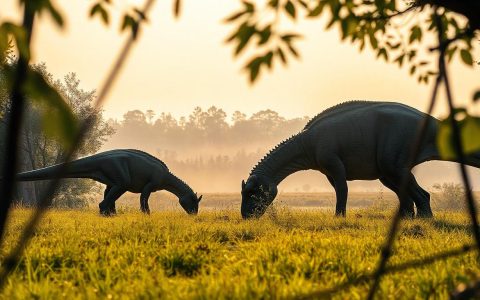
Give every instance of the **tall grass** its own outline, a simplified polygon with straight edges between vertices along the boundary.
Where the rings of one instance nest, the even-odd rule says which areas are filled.
[[[48,212],[27,249],[22,261],[9,279],[1,298],[8,299],[40,298],[44,299],[73,298],[150,298],[154,297],[207,299],[256,298],[282,298],[305,294],[316,289],[329,287],[371,272],[376,264],[392,211],[384,212],[377,210],[350,210],[346,219],[332,217],[334,212],[294,210],[279,205],[258,220],[246,221],[240,219],[238,211],[209,211],[192,218],[179,211],[154,212],[150,217],[128,210],[121,211],[117,217],[101,218],[96,211],[65,211],[53,210]],[[383,298],[425,298],[432,297],[447,298],[448,294],[457,284],[467,282],[477,275],[480,270],[473,253],[385,277],[378,295]],[[412,220],[404,222],[391,261],[392,265],[471,242],[468,219],[459,213],[437,213],[435,220]],[[5,245],[11,245],[31,211],[17,208],[12,215]],[[363,284],[334,296],[339,299],[360,299],[365,297],[369,286]]]

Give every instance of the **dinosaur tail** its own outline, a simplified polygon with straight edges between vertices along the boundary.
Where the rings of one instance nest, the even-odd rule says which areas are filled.
[[[82,159],[74,161],[67,163],[63,163],[35,170],[28,171],[20,173],[16,175],[15,179],[19,181],[28,181],[45,180],[61,178],[90,178],[88,170],[82,160]],[[62,176],[59,176],[62,171]]]

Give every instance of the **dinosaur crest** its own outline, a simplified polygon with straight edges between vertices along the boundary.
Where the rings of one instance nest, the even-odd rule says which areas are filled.
[[[349,101],[343,102],[336,105],[328,108],[318,114],[308,121],[303,130],[305,130],[311,127],[318,120],[328,116],[332,114],[333,113],[341,112],[345,109],[352,109],[353,107],[360,106],[364,106],[365,104],[369,104],[378,103],[373,101],[359,100],[351,100]]]
[[[284,140],[272,149],[256,164],[250,173],[250,175],[263,163],[272,155],[276,152],[282,148],[291,141],[298,135],[296,134]]]

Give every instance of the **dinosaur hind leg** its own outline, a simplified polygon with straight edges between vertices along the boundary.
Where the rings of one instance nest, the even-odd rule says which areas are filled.
[[[420,187],[412,173],[410,173],[409,184],[409,192],[417,208],[417,217],[429,218],[434,216],[433,215],[430,204],[430,194],[426,191]]]
[[[115,202],[119,197],[125,193],[125,190],[117,186],[113,186],[111,187],[107,187],[103,201],[99,203],[100,214],[105,215],[103,216],[108,216],[112,215],[116,213],[115,206]]]
[[[396,194],[399,199],[400,203],[400,211],[402,216],[404,217],[408,217],[413,218],[415,214],[414,208],[414,204],[408,193],[406,199],[401,200],[399,191],[400,187],[400,180],[399,176],[385,176],[381,178],[380,179],[381,183],[391,190]]]

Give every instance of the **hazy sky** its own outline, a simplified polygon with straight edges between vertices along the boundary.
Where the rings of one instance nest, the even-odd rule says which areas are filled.
[[[239,1],[216,0],[184,0],[181,18],[176,21],[172,16],[172,1],[157,1],[150,15],[150,22],[143,30],[140,39],[107,100],[105,107],[107,117],[119,118],[128,110],[136,109],[172,112],[175,116],[186,115],[196,106],[207,107],[215,104],[230,113],[236,110],[249,113],[268,108],[273,109],[288,117],[313,115],[334,104],[351,99],[392,100],[402,102],[424,110],[432,86],[418,85],[415,78],[408,76],[408,69],[377,61],[371,51],[361,53],[349,43],[340,43],[338,30],[323,31],[325,19],[314,21],[303,21],[296,24],[305,37],[298,45],[302,55],[301,61],[292,61],[286,69],[277,64],[273,73],[265,73],[254,86],[250,86],[241,68],[243,61],[233,60],[232,47],[222,43],[233,28],[222,23],[222,19],[233,12],[239,5]],[[119,15],[129,3],[143,3],[143,1],[115,1],[113,24],[107,29],[98,19],[92,20],[87,17],[89,9],[94,1],[80,0],[65,0],[56,2],[68,21],[67,29],[62,32],[55,28],[46,14],[39,18],[34,36],[34,62],[46,62],[50,72],[59,78],[69,72],[76,72],[87,90],[98,88],[115,58],[126,36],[119,35]],[[456,62],[450,68],[455,98],[459,103],[469,101],[475,87],[480,86],[480,68],[467,68]],[[0,5],[0,20],[18,20],[17,0],[1,0]],[[480,56],[477,46],[476,57]]]

